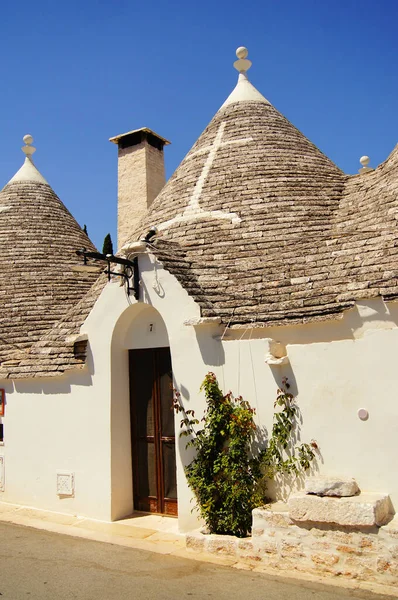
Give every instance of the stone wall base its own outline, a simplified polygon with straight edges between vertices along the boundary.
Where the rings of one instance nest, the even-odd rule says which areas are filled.
[[[299,523],[292,520],[286,510],[280,510],[277,504],[270,508],[258,508],[253,511],[253,528],[251,537],[240,539],[232,536],[214,535],[206,535],[200,532],[194,532],[187,535],[186,544],[188,549],[198,552],[205,552],[235,559],[254,568],[259,566],[291,575],[306,574],[319,577],[337,578],[353,582],[364,582],[383,586],[383,590],[393,595],[398,595],[398,517],[394,518],[388,524],[381,527],[359,528],[336,526],[323,523]]]

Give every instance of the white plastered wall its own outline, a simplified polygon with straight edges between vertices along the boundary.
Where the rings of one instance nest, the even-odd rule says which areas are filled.
[[[0,449],[0,453],[5,459],[5,483],[4,492],[0,492],[0,500],[37,508],[107,520],[111,519],[111,499],[110,362],[110,342],[117,317],[128,305],[124,291],[117,283],[107,286],[82,328],[82,332],[87,333],[89,340],[87,363],[83,370],[70,372],[58,377],[19,380],[0,382],[5,389],[7,402],[3,419],[4,429],[4,444]],[[57,471],[74,473],[75,489],[73,497],[57,496]]]
[[[4,456],[5,476],[4,492],[0,493],[0,500],[59,512],[93,516],[105,519],[107,515],[107,501],[109,482],[109,461],[107,450],[109,443],[109,431],[106,422],[106,406],[108,402],[105,395],[94,398],[90,392],[91,374],[87,372],[44,382],[31,380],[2,383],[6,390],[7,401],[4,419],[4,446],[0,448],[0,454]],[[75,497],[58,497],[56,488],[58,471],[73,472],[75,479]]]
[[[200,316],[198,309],[172,276],[158,266],[156,275],[151,260],[147,257],[141,261],[142,278],[146,300],[160,312],[167,328],[171,351],[175,383],[187,408],[193,408],[200,418],[205,405],[203,395],[198,390],[207,371],[215,372],[223,389],[245,397],[256,409],[258,424],[270,432],[272,427],[273,407],[277,388],[284,377],[288,377],[301,409],[300,437],[302,441],[316,440],[321,449],[313,469],[325,474],[355,477],[363,490],[389,493],[398,508],[398,483],[391,469],[391,461],[398,449],[398,415],[396,353],[398,346],[398,306],[393,303],[386,304],[380,299],[365,301],[335,320],[298,326],[233,331],[220,340],[224,328],[214,325],[185,326],[184,321]],[[178,441],[179,454],[177,461],[180,529],[185,530],[197,526],[196,516],[192,512],[191,495],[186,485],[183,467],[193,455],[185,450],[185,437]],[[266,338],[278,339],[287,346],[289,361],[287,365],[271,366],[264,361],[268,346]],[[303,484],[299,479],[286,485],[269,486],[271,495],[283,498],[294,488]],[[368,409],[369,417],[365,422],[358,418],[359,408]],[[176,419],[176,433],[180,427]]]
[[[161,289],[156,293],[152,288],[154,278],[153,259],[144,256],[140,258],[141,280],[141,293],[147,303],[137,303],[133,298],[127,299],[126,293],[119,280],[111,282],[104,290],[81,329],[89,337],[88,362],[83,370],[70,372],[59,377],[20,380],[0,382],[6,390],[7,404],[4,422],[5,442],[0,448],[0,455],[5,457],[5,488],[0,494],[1,501],[105,520],[114,520],[130,514],[133,509],[129,407],[128,352],[129,348],[171,346],[172,361],[176,371],[181,363],[180,356],[195,346],[195,335],[193,330],[182,325],[185,319],[199,316],[199,308],[178,283],[174,277],[161,269]],[[56,475],[58,471],[74,473],[75,479],[74,497],[59,497],[56,492]],[[197,358],[188,377],[189,383],[198,389],[202,372],[197,366]],[[190,501],[190,492],[181,484],[183,506]],[[178,459],[179,480],[184,481],[184,472]],[[154,327],[149,337],[147,326],[149,321]]]
[[[394,505],[398,510],[398,484],[392,468],[392,463],[398,450],[398,393],[397,389],[398,307],[392,304],[386,305],[378,299],[365,302],[346,313],[341,320],[302,326],[267,329],[263,332],[246,332],[240,340],[224,341],[225,365],[217,373],[221,382],[236,395],[242,394],[256,409],[258,423],[271,432],[276,390],[284,377],[288,377],[292,391],[297,398],[301,413],[300,436],[303,442],[316,441],[320,449],[313,471],[330,475],[354,477],[363,491],[385,492],[390,494]],[[286,343],[289,360],[287,365],[267,365],[264,360],[268,347],[267,340],[256,337],[260,334]],[[269,487],[271,494],[280,499],[285,499],[293,487],[301,487],[302,481],[296,480],[283,485],[279,482]],[[357,411],[364,407],[370,414],[365,422],[359,418]]]
[[[393,463],[397,452],[398,420],[397,382],[398,308],[394,303],[385,304],[379,299],[361,303],[338,320],[298,326],[233,331],[220,340],[223,328],[213,325],[186,326],[183,321],[200,317],[199,308],[173,277],[158,264],[155,270],[153,256],[140,256],[141,290],[145,303],[128,302],[123,288],[116,281],[107,286],[82,328],[89,338],[89,360],[84,370],[55,378],[1,383],[6,390],[5,443],[0,452],[5,458],[6,485],[1,500],[106,520],[121,518],[132,511],[132,492],[128,375],[128,349],[170,345],[175,383],[186,407],[193,408],[199,418],[206,404],[198,389],[207,371],[215,372],[223,389],[245,397],[256,410],[258,423],[270,430],[276,389],[284,376],[288,376],[302,412],[301,436],[303,441],[316,440],[321,448],[316,467],[323,473],[355,477],[362,489],[390,493],[393,503],[398,507],[398,483],[394,474]],[[193,456],[185,450],[185,438],[177,439],[177,466],[180,528],[185,531],[198,525],[192,512],[191,494],[186,484],[183,467]],[[263,361],[268,348],[265,338],[279,340],[287,346],[289,365],[271,366]],[[57,470],[74,471],[76,479],[75,498],[58,498],[55,487]],[[369,410],[369,420],[361,421],[357,414],[359,407]],[[289,492],[278,487],[273,493]],[[176,434],[181,419],[176,418]]]

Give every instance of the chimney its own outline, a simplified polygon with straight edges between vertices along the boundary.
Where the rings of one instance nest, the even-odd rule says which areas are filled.
[[[118,231],[117,248],[119,249],[130,240],[136,229],[139,222],[145,214],[150,206],[165,184],[165,173],[163,147],[171,143],[148,128],[143,128],[111,137],[110,141],[118,145]]]

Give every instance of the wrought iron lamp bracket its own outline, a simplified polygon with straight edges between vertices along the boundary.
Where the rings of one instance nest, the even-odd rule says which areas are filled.
[[[124,281],[128,295],[133,294],[135,299],[139,300],[139,281],[138,258],[136,257],[131,260],[108,254],[107,255],[96,252],[87,251],[85,247],[76,251],[76,254],[83,257],[84,263],[86,266],[88,258],[101,262],[105,262],[107,266],[105,271],[110,281],[111,275],[121,277],[125,280]],[[111,264],[120,264],[124,269],[120,271],[115,271],[111,270]],[[130,284],[131,280],[134,281],[132,285]]]

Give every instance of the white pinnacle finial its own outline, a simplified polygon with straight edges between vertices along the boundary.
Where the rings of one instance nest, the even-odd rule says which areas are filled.
[[[36,148],[31,145],[34,141],[32,135],[28,134],[23,137],[23,141],[24,141],[26,145],[22,147],[22,150],[27,157],[27,158],[31,158],[31,157],[36,150]]]
[[[21,167],[8,183],[18,183],[26,181],[40,183],[48,185],[48,183],[38,170],[34,164],[32,160],[32,156],[36,150],[36,148],[32,146],[33,138],[29,133],[22,138],[25,144],[22,148],[22,150],[25,155],[25,159],[23,164]]]
[[[374,170],[368,166],[370,162],[370,158],[367,156],[362,156],[359,161],[363,168],[359,169],[359,173],[366,173]]]
[[[247,60],[248,52],[247,48],[243,47],[239,47],[236,51],[236,55],[238,59],[239,60],[235,61],[233,65],[236,70],[240,73],[244,73],[249,70],[252,64],[251,60]]]
[[[247,72],[253,63],[247,59],[248,51],[246,47],[239,47],[236,51],[236,55],[238,59],[234,63],[235,69],[239,72],[238,81],[235,87],[224,103],[221,108],[224,108],[229,105],[239,102],[258,102],[270,105],[268,100],[251,84],[247,76]]]
[[[367,167],[369,165],[370,159],[368,156],[362,156],[360,159],[360,163],[362,166],[363,167]]]
[[[248,49],[245,47],[240,47],[236,50],[236,54],[237,58],[242,59],[243,59],[247,58],[248,54]]]

